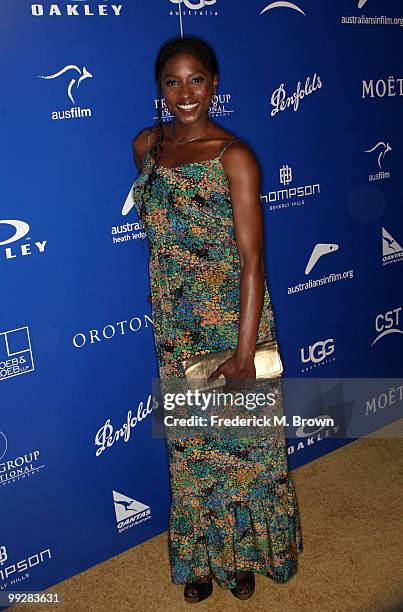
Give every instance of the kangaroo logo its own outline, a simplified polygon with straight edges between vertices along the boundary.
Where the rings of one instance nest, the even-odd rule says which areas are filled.
[[[383,252],[383,256],[388,255],[398,252],[401,252],[403,249],[400,244],[396,241],[384,227],[382,227]]]
[[[56,73],[47,76],[43,75],[38,75],[38,78],[49,79],[53,79],[57,78],[65,73],[69,71],[76,71],[80,76],[78,79],[74,78],[71,79],[67,88],[68,96],[75,106],[76,104],[72,94],[72,90],[75,85],[77,89],[82,81],[88,78],[92,78],[93,75],[87,70],[85,66],[81,70],[78,66],[72,65],[68,65]]]
[[[306,15],[302,9],[295,4],[291,2],[287,1],[275,1],[266,6],[261,12],[260,14],[261,14],[274,8],[289,8],[297,11],[304,15]]]
[[[366,4],[367,0],[359,0],[358,5],[358,7],[359,9],[364,8],[362,7]]]
[[[339,245],[335,244],[318,243],[314,248],[312,252],[305,270],[305,275],[309,274],[321,256],[337,251],[339,249]]]
[[[381,162],[388,152],[392,150],[392,148],[389,144],[389,143],[382,142],[378,142],[375,146],[368,150],[364,150],[364,152],[366,152],[370,153],[374,151],[379,148],[380,148],[379,154],[378,157],[378,165],[380,169],[382,169]]]

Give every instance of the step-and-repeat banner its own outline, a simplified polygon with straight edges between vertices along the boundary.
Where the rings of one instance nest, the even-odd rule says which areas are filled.
[[[143,128],[156,122],[159,104],[165,121],[171,120],[163,100],[158,99],[152,71],[159,47],[169,38],[183,34],[201,36],[215,48],[220,66],[219,86],[210,117],[253,147],[262,169],[261,197],[265,226],[265,261],[287,379],[341,379],[310,406],[316,414],[345,414],[336,437],[331,426],[287,428],[289,461],[291,470],[348,442],[348,423],[355,419],[367,433],[397,418],[402,404],[402,386],[387,383],[359,402],[346,401],[342,379],[398,377],[402,371],[403,296],[402,127],[403,79],[402,57],[403,11],[400,0],[297,0],[293,2],[261,0],[124,0],[52,1],[2,0],[0,11],[1,92],[0,96],[1,148],[0,265],[2,291],[0,333],[0,591],[41,590],[117,554],[167,529],[169,486],[165,441],[152,435],[152,379],[157,376],[145,233],[130,200],[130,188],[137,174],[132,157],[131,140]]]

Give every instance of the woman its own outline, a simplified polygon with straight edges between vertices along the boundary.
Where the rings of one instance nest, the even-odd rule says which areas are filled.
[[[185,376],[182,361],[192,355],[236,348],[235,354],[219,366],[211,378],[224,374],[227,381],[256,380],[254,360],[256,343],[275,338],[275,328],[270,298],[265,280],[263,257],[263,226],[260,199],[260,174],[256,158],[248,146],[210,120],[208,113],[218,82],[217,60],[210,46],[198,38],[186,37],[169,40],[159,51],[155,69],[159,100],[163,98],[174,120],[163,124],[160,114],[157,126],[142,131],[133,141],[134,160],[139,171],[132,193],[137,211],[145,226],[150,250],[150,281],[155,343],[161,379]],[[296,495],[288,470],[284,430],[272,436],[229,439],[226,435],[167,439],[172,499],[168,535],[172,582],[185,585],[184,598],[189,603],[201,601],[212,593],[212,578],[240,599],[248,599],[254,592],[254,572],[269,576],[277,582],[285,582],[297,572],[297,556],[303,549]]]

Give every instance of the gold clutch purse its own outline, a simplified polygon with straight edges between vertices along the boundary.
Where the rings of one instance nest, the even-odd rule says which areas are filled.
[[[235,353],[236,349],[227,349],[227,350],[200,355],[196,355],[182,361],[187,384],[190,389],[202,391],[219,387],[225,386],[226,382],[225,376],[222,374],[209,384],[207,379],[217,367],[225,361]],[[254,363],[256,371],[256,379],[266,379],[278,377],[283,373],[283,366],[279,352],[278,345],[276,340],[268,340],[256,345],[256,349],[254,359]]]

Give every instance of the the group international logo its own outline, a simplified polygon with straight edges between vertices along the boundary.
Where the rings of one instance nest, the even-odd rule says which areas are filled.
[[[279,113],[289,108],[293,108],[296,113],[300,107],[300,103],[308,96],[320,90],[323,85],[320,77],[315,73],[312,77],[308,76],[305,80],[304,86],[299,80],[295,90],[291,95],[287,95],[284,83],[274,90],[271,96],[271,101],[272,109],[270,114],[273,117]]]
[[[181,9],[181,15],[198,16],[217,16],[218,14],[217,5],[220,0],[169,0],[170,8],[169,14],[178,16]]]
[[[387,265],[392,263],[396,263],[403,260],[403,248],[387,230],[382,226],[382,259],[383,265]]]
[[[377,157],[377,162],[379,170],[376,174],[369,174],[369,182],[374,181],[388,179],[390,178],[390,172],[384,171],[383,167],[384,163],[385,156],[393,149],[388,142],[380,141],[370,148],[363,151],[366,153],[372,154]]]
[[[335,342],[334,338],[329,338],[325,340],[319,340],[307,347],[302,347],[300,350],[300,357],[301,363],[305,365],[301,370],[303,373],[313,369],[327,365],[335,361],[334,353],[335,349]]]
[[[266,194],[260,196],[263,203],[267,204],[266,210],[275,211],[298,207],[305,204],[305,199],[320,193],[320,183],[314,183],[296,186],[290,184],[294,181],[293,174],[293,170],[289,165],[285,164],[279,169],[279,181],[284,187],[272,191]]]
[[[211,103],[209,107],[208,113],[210,117],[229,117],[234,111],[231,107],[231,93],[227,92],[227,93],[214,94],[211,99]],[[159,120],[159,108],[160,110],[161,118],[163,122],[170,122],[175,118],[167,106],[164,98],[156,99],[154,101],[154,111],[153,120]]]
[[[6,436],[4,432],[0,431],[0,487],[12,484],[16,482],[30,477],[39,473],[40,470],[46,466],[41,463],[39,450],[30,451],[15,457],[7,456],[8,444]]]
[[[38,567],[52,558],[51,549],[49,548],[36,552],[32,552],[24,558],[16,560],[11,560],[9,552],[7,548],[4,544],[0,544],[0,592],[6,590],[11,590],[12,585],[16,585],[26,579],[30,578],[31,570],[36,571]]]
[[[150,519],[151,517],[151,510],[150,506],[128,496],[113,490],[112,492],[118,533],[121,533],[132,527],[136,526]]]
[[[400,314],[402,309],[403,308],[399,307],[392,310],[389,310],[383,313],[378,314],[375,318],[375,324],[376,336],[372,343],[371,342],[371,347],[375,345],[378,341],[387,336],[396,334],[403,335],[403,332],[400,328]]]
[[[32,352],[31,344],[28,326],[0,332],[0,381],[22,374],[25,374],[34,370],[34,366]]]
[[[88,1],[84,0],[75,0],[75,2],[70,2],[63,0],[58,2],[53,2],[49,1],[40,3],[31,3],[31,14],[36,17],[59,17],[63,16],[76,18],[79,17],[87,18],[96,16],[101,17],[121,17],[123,5],[110,3],[109,0],[105,0],[101,1],[93,0]]]
[[[28,223],[21,220],[8,220],[0,220],[0,260],[7,260],[12,261],[20,257],[29,256],[35,254],[40,254],[44,253],[47,242],[46,240],[42,241],[31,242],[31,237],[28,235],[30,231],[30,227]]]
[[[286,1],[274,1],[267,5],[260,13],[261,14],[265,13],[272,10],[272,9],[279,8],[284,8],[291,9],[302,14],[303,15],[305,15],[305,12],[296,4],[292,2]]]
[[[315,288],[336,282],[340,280],[353,278],[353,270],[352,269],[341,272],[332,272],[320,278],[305,280],[287,288],[287,294],[294,294],[304,290]],[[339,245],[332,243],[317,243],[312,250],[305,268],[305,276],[309,275],[318,264],[319,261],[326,256],[333,254],[339,250]]]
[[[56,110],[51,112],[51,120],[79,119],[92,117],[92,112],[91,108],[82,108],[77,105],[77,98],[81,99],[85,93],[85,89],[89,79],[93,79],[93,74],[84,66],[81,67],[74,64],[69,64],[54,72],[47,74],[38,75],[38,78],[57,84],[57,92],[65,90],[65,97],[73,104],[70,108],[62,110]]]

